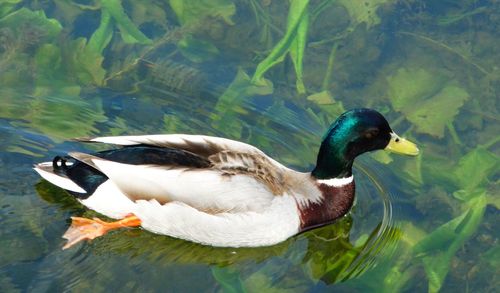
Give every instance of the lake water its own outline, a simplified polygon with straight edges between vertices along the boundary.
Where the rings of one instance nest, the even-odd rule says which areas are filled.
[[[179,292],[497,292],[500,285],[499,214],[499,144],[500,40],[500,4],[495,0],[429,1],[416,0],[314,1],[231,0],[183,1],[28,1],[0,1],[0,292],[110,291]],[[332,225],[306,232],[273,247],[236,249],[208,247],[136,229],[119,230],[64,251],[62,236],[73,216],[100,216],[75,201],[70,195],[44,181],[31,169],[33,165],[69,151],[100,151],[106,146],[86,145],[69,140],[76,137],[168,133],[204,134],[226,137],[252,144],[286,165],[304,171],[312,169],[323,133],[342,111],[356,107],[371,107],[383,113],[397,132],[417,143],[422,152],[418,157],[403,157],[379,152],[364,155],[356,161],[357,202],[349,214]]]

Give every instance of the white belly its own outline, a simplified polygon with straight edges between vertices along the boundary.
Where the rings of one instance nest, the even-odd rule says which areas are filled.
[[[146,201],[142,200],[137,202],[133,213],[141,219],[143,227],[150,231],[208,245],[226,247],[251,247],[272,245],[283,241],[299,232],[300,221],[295,199],[290,195],[276,196],[270,206],[260,212],[246,212],[210,214],[202,212],[181,202],[172,202],[162,205],[154,201]]]
[[[166,235],[208,245],[224,247],[251,247],[272,245],[283,241],[299,232],[300,220],[296,201],[294,197],[286,194],[281,196],[274,196],[267,206],[257,211],[253,210],[242,212],[206,213],[180,201],[173,201],[162,205],[155,200],[139,200],[135,202],[126,197],[112,182],[108,180],[100,186],[92,196],[87,199],[80,201],[86,206],[109,217],[116,218],[121,218],[128,214],[132,213],[141,219],[141,226],[154,233]]]

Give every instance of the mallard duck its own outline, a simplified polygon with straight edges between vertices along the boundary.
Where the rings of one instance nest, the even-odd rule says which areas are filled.
[[[408,155],[417,155],[419,151],[416,145],[395,134],[384,117],[373,109],[354,109],[343,114],[333,123],[324,136],[318,153],[316,166],[311,172],[303,173],[288,168],[268,156],[256,147],[229,139],[209,136],[180,134],[101,137],[78,141],[113,144],[123,147],[91,154],[71,152],[66,156],[56,156],[53,161],[37,164],[34,168],[44,179],[66,190],[87,207],[117,221],[105,222],[97,218],[90,219],[73,217],[72,224],[63,237],[69,240],[63,248],[67,248],[82,240],[93,239],[115,228],[140,226],[151,232],[179,238],[207,245],[225,247],[252,247],[273,245],[301,232],[331,223],[349,212],[354,200],[355,185],[352,173],[353,160],[360,154],[380,149]]]

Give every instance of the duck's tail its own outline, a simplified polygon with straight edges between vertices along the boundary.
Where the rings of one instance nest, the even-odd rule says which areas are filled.
[[[43,178],[51,183],[64,189],[70,191],[75,192],[81,194],[86,194],[86,191],[72,180],[66,176],[65,176],[63,172],[58,172],[54,167],[55,162],[55,158],[53,162],[46,162],[40,163],[35,165],[33,169]]]

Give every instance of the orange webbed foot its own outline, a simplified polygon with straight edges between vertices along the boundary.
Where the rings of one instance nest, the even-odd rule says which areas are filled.
[[[69,248],[83,240],[91,240],[103,235],[109,231],[115,229],[126,227],[131,227],[140,226],[141,222],[140,219],[133,215],[130,215],[121,220],[113,222],[106,222],[96,218],[91,219],[79,217],[71,217],[72,221],[71,225],[62,237],[69,241],[63,246],[63,250]]]

